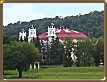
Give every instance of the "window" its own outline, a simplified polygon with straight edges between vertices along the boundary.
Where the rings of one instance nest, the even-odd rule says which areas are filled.
[[[49,34],[50,36],[52,33],[52,31],[50,31]]]

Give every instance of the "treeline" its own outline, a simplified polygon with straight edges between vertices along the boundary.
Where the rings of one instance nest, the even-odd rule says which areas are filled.
[[[56,39],[53,38],[51,43],[47,42],[49,41],[47,40],[46,44],[43,44],[43,42],[39,43],[37,39],[35,40],[33,40],[33,44],[37,47],[38,47],[40,51],[43,55],[42,56],[41,64],[53,65],[56,64],[61,64],[65,67],[70,67],[74,65],[78,67],[85,66],[85,67],[90,66],[99,66],[101,65],[99,64],[104,65],[104,40],[101,36],[100,38],[95,38],[89,39],[85,41],[81,41],[73,42],[70,38],[66,38],[66,39],[62,44],[57,37]],[[73,51],[73,55],[71,55],[72,53]]]
[[[37,51],[42,54],[42,59],[39,60],[41,64],[46,65],[50,65],[61,64],[65,67],[70,67],[74,65],[78,67],[86,66],[84,67],[93,66],[100,66],[100,64],[104,65],[104,39],[102,37],[98,38],[95,38],[89,39],[85,41],[78,41],[77,43],[73,42],[70,38],[67,38],[62,44],[57,37],[56,39],[53,38],[51,43],[47,42],[49,41],[47,40],[46,44],[43,44],[43,42],[39,42],[38,36],[35,41],[35,39],[32,40],[31,44],[40,51]],[[9,37],[6,41],[5,39],[4,47],[4,57],[5,57],[7,52],[8,52],[9,48],[7,49],[5,49],[6,47],[5,46],[10,46],[10,43],[11,45],[14,41],[18,42],[15,40],[18,40],[14,37],[10,38]],[[21,49],[19,48],[19,53],[20,51],[21,50],[22,50],[23,53],[23,49],[26,53],[28,53],[31,51],[24,50],[23,47],[25,48],[26,48],[26,47],[28,43],[25,41],[24,42],[26,42],[26,45],[24,46],[23,46],[23,41],[20,41],[18,43],[22,45]],[[72,55],[77,57],[74,61],[73,57],[71,57],[71,53],[72,51],[74,55]],[[14,50],[12,50],[12,52],[8,54],[6,55],[8,55],[7,58],[9,59],[8,57],[12,55],[9,54],[14,53]],[[14,49],[16,49],[13,46],[11,47]],[[4,61],[7,61],[7,59],[4,59]],[[14,54],[15,58],[17,57]],[[34,54],[37,55],[37,54],[38,53]],[[17,52],[16,50],[15,52]],[[25,55],[24,53],[23,55]],[[16,45],[15,46],[16,48]]]
[[[87,14],[83,15],[80,14],[75,16],[67,16],[64,18],[60,18],[57,16],[54,18],[48,18],[38,19],[32,20],[29,22],[22,22],[18,21],[18,22],[13,24],[11,23],[6,26],[5,25],[3,29],[4,31],[4,35],[13,35],[18,36],[18,34],[21,29],[25,29],[25,30],[27,33],[28,35],[28,28],[32,26],[33,24],[37,29],[37,35],[40,35],[42,32],[47,31],[47,27],[50,26],[51,23],[54,23],[56,28],[57,28],[62,25],[70,29],[75,30],[82,32],[91,38],[92,37],[94,37],[99,38],[100,36],[104,37],[104,11],[94,11]]]

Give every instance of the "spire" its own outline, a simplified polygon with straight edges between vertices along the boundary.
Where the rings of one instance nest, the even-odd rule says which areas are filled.
[[[53,28],[54,28],[54,23],[51,23],[50,27]]]
[[[54,23],[51,23],[51,26],[54,26]]]

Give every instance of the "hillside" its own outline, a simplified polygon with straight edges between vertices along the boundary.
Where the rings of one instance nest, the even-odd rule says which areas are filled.
[[[80,14],[75,16],[67,16],[64,18],[60,18],[57,16],[54,18],[48,18],[38,19],[32,20],[29,22],[22,22],[18,21],[18,22],[13,24],[11,23],[6,26],[5,25],[3,29],[4,31],[4,35],[18,35],[18,34],[21,29],[25,29],[26,32],[28,32],[28,28],[31,27],[32,23],[37,29],[37,35],[41,34],[42,32],[47,31],[47,27],[53,22],[57,28],[61,25],[62,27],[62,25],[70,29],[75,30],[82,32],[87,35],[91,37],[95,37],[97,38],[101,36],[104,37],[104,11],[98,12],[100,11],[93,11],[95,12],[91,12],[87,14],[83,15]]]

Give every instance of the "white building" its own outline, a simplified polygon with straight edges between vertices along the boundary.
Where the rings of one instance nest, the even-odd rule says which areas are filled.
[[[36,28],[34,28],[33,24],[31,28],[29,28],[29,30],[28,41],[29,43],[32,39],[37,37],[36,32]]]
[[[48,27],[48,40],[51,41],[52,39],[52,37],[56,37],[56,34],[55,29],[57,29],[53,26],[54,24],[52,22],[50,27]]]
[[[22,37],[23,42],[24,41],[26,37],[26,33],[23,28],[20,33],[19,31],[19,39],[20,41]]]

